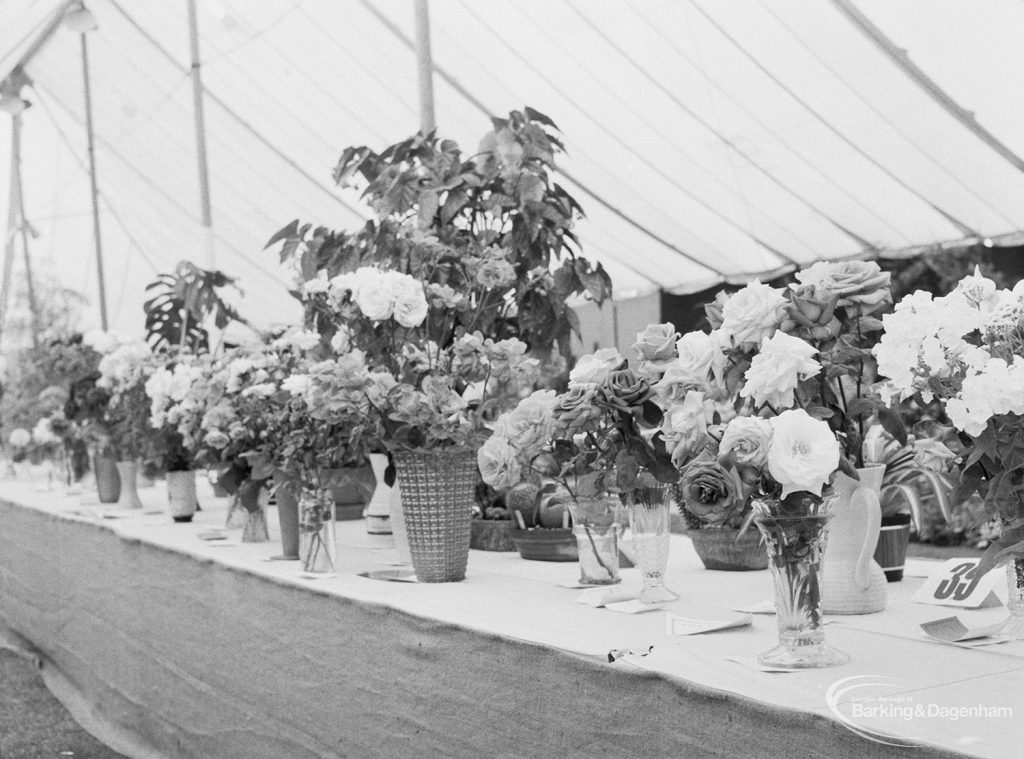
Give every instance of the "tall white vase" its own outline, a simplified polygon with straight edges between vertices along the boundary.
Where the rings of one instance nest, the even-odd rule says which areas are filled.
[[[824,555],[822,586],[822,605],[825,614],[864,614],[885,610],[887,603],[887,581],[883,571],[874,559],[881,523],[879,496],[885,466],[858,469],[859,482],[841,473],[837,474],[834,487],[839,497],[833,518],[828,529],[828,540]]]
[[[392,533],[390,504],[393,497],[393,492],[398,488],[390,487],[385,483],[385,474],[388,464],[388,458],[386,454],[376,453],[370,453],[369,462],[376,480],[376,484],[373,494],[364,510],[363,515],[366,521],[367,533],[372,534],[388,535]]]
[[[391,494],[389,502],[390,524],[395,545],[398,561],[402,563],[412,563],[401,496],[399,487],[395,486],[390,489]]]

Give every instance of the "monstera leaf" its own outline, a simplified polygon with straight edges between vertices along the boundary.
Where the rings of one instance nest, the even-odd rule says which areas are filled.
[[[146,289],[155,293],[144,305],[147,339],[154,349],[176,345],[187,348],[194,352],[208,348],[208,334],[203,325],[209,320],[220,330],[232,321],[245,322],[238,313],[223,300],[219,291],[228,286],[236,287],[234,279],[219,271],[204,270],[187,261],[181,261],[173,274],[160,274]]]

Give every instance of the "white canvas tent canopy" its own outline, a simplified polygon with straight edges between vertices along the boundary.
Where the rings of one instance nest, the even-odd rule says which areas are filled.
[[[557,121],[569,150],[560,178],[588,212],[578,229],[586,254],[606,264],[621,299],[664,290],[689,293],[725,281],[738,282],[820,260],[907,254],[968,240],[1016,241],[1024,225],[1024,94],[1017,74],[1024,69],[1024,4],[1014,1],[888,0],[510,0],[503,2],[432,0],[430,10],[438,129],[472,154],[492,115],[529,105]],[[336,190],[330,172],[344,146],[364,144],[379,149],[415,132],[419,123],[412,0],[196,0],[216,265],[242,283],[242,314],[261,324],[295,318],[299,309],[286,292],[291,277],[262,246],[272,233],[295,217],[337,228],[358,226],[369,214],[356,195]],[[201,227],[186,0],[88,0],[99,27],[87,35],[107,299],[113,329],[140,333],[143,286],[184,257],[204,266],[209,261]],[[20,93],[34,105],[23,114],[22,172],[34,275],[84,292],[93,301],[82,326],[95,326],[97,278],[88,175],[80,36],[61,22],[67,0],[0,0],[0,80],[20,65],[31,81]],[[9,118],[0,113],[0,140],[9,134]],[[12,274],[16,288],[23,276],[20,254]]]

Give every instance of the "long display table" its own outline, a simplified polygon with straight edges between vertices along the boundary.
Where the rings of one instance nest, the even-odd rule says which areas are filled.
[[[908,600],[920,578],[890,585],[889,610],[875,615],[833,618],[827,629],[828,640],[851,654],[852,663],[832,669],[766,674],[728,657],[754,657],[777,640],[773,615],[755,615],[751,626],[702,635],[669,636],[664,611],[622,614],[577,603],[577,565],[523,561],[517,554],[472,552],[465,582],[429,585],[367,579],[359,572],[392,567],[395,554],[387,538],[366,535],[363,522],[339,523],[340,572],[332,578],[302,578],[296,562],[270,561],[280,544],[210,543],[197,533],[224,525],[226,503],[207,494],[193,524],[173,524],[165,513],[121,514],[19,483],[0,483],[0,623],[8,640],[36,655],[48,685],[86,727],[114,748],[132,757],[491,757],[688,757],[715,756],[811,757],[936,756],[1019,757],[1024,714],[1024,644],[1016,642],[970,649],[927,642],[918,624],[946,613]],[[686,536],[673,535],[667,584],[682,595],[667,611],[689,616],[716,613],[771,598],[769,572],[728,573],[704,571]],[[142,490],[145,512],[162,510],[164,490]],[[639,588],[638,570],[625,569],[622,589]],[[918,714],[886,708],[884,704],[922,707]],[[884,733],[917,746],[896,748]],[[633,652],[610,663],[612,650]]]

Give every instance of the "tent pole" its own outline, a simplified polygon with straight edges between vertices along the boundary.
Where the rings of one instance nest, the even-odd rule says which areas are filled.
[[[201,215],[206,256],[205,266],[211,270],[216,268],[207,156],[205,122],[203,104],[203,90],[199,49],[198,25],[195,0],[187,0],[190,43],[192,90],[199,180]]]
[[[9,182],[9,201],[2,281],[0,285],[0,339],[3,335],[15,253],[16,238],[18,231],[18,211],[19,205],[18,196],[17,175],[14,169],[19,152],[20,132],[20,116],[14,116],[12,120],[11,141],[11,150]]]
[[[415,33],[419,91],[421,130],[422,134],[428,134],[436,129],[433,86],[433,67],[431,50],[428,0],[415,0]]]
[[[12,216],[16,216],[22,239],[22,244],[27,290],[31,320],[31,334],[33,347],[38,347],[39,331],[39,318],[29,250],[29,226],[25,217],[22,179],[21,170],[21,136],[22,126],[21,115],[13,117],[12,130],[11,182]]]
[[[97,175],[95,155],[94,130],[89,61],[86,34],[80,34],[87,141],[94,239],[97,271],[97,280],[101,327],[104,332],[108,331],[108,318],[105,281],[98,198]]]

